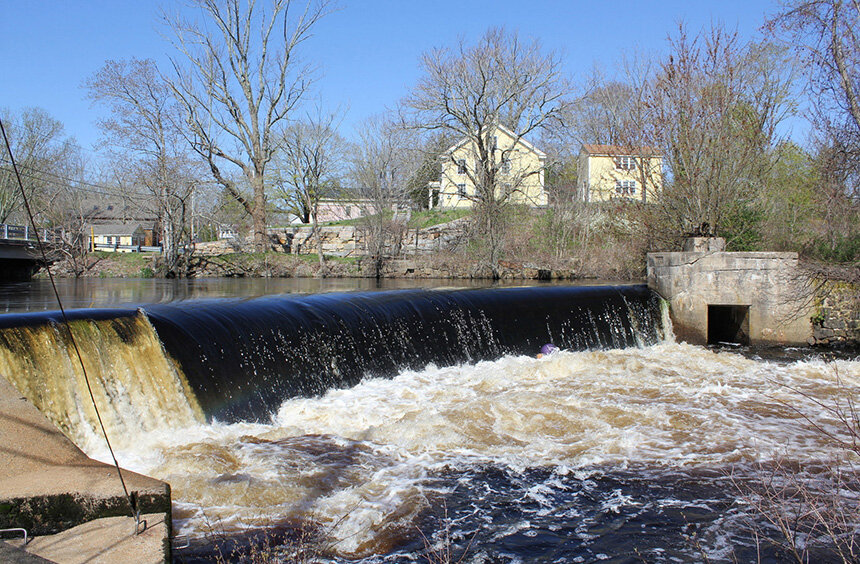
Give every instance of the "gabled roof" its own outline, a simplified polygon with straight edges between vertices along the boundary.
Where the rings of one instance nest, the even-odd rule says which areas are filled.
[[[516,134],[504,126],[496,123],[495,125],[485,126],[505,132],[509,136],[514,139],[516,143],[520,143],[528,150],[537,154],[540,159],[546,159],[546,154],[537,148],[523,137]],[[465,137],[445,151],[443,154],[450,154],[468,143],[472,141],[469,137]]]
[[[662,156],[662,152],[657,148],[645,146],[638,147],[598,144],[582,144],[581,153],[597,156],[621,156],[632,155],[654,157]]]
[[[89,221],[93,223],[116,224],[132,221],[153,221],[157,220],[157,214],[143,206],[132,206],[125,202],[111,201],[93,198],[85,201],[82,207],[84,217]]]
[[[136,231],[144,231],[140,224],[141,223],[133,223],[96,224],[90,226],[87,230],[96,235],[125,236],[133,235]]]

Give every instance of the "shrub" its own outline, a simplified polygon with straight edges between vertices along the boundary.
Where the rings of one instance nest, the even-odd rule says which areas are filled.
[[[803,466],[791,465],[778,461],[770,468],[761,468],[758,483],[748,486],[735,484],[745,501],[753,510],[755,518],[751,524],[755,537],[772,543],[798,564],[822,560],[847,563],[860,562],[860,469],[857,465],[860,454],[860,412],[856,404],[857,388],[842,381],[834,367],[837,394],[831,402],[820,401],[800,390],[794,389],[798,397],[797,405],[785,403],[786,407],[798,413],[839,452],[828,461],[823,461],[820,469],[814,469],[808,464],[805,474]],[[818,422],[822,416],[836,421],[836,429],[829,428]]]

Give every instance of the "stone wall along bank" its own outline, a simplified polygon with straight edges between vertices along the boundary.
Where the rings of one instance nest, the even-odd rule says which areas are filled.
[[[816,292],[815,309],[812,318],[813,336],[811,344],[860,343],[860,285],[850,282],[827,280],[816,280]]]
[[[367,247],[367,235],[362,226],[344,225],[342,226],[320,226],[315,234],[311,226],[293,226],[281,228],[272,228],[267,231],[272,239],[272,250],[291,254],[304,255],[317,253],[317,238],[321,239],[323,254],[328,256],[347,257],[365,256]],[[400,241],[388,240],[389,245],[393,248],[399,247],[402,253],[410,255],[422,255],[450,249],[457,246],[465,235],[466,221],[462,219],[422,229],[408,229],[404,227],[395,235]],[[202,256],[214,256],[238,252],[251,247],[252,241],[234,240],[221,240],[197,244],[195,251]]]

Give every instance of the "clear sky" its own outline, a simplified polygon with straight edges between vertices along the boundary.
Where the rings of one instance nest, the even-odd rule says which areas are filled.
[[[472,42],[490,26],[501,26],[541,40],[546,48],[561,51],[571,76],[584,75],[596,65],[608,67],[635,49],[658,53],[666,48],[666,37],[683,19],[694,32],[714,21],[736,28],[744,38],[756,36],[765,17],[779,8],[775,0],[728,0],[704,2],[693,0],[634,1],[526,0],[339,0],[339,8],[320,22],[301,53],[305,61],[319,66],[321,77],[317,84],[317,94],[325,108],[348,108],[341,132],[349,138],[363,119],[392,107],[419,78],[418,59],[421,53],[437,46],[453,45],[461,36]],[[0,52],[3,72],[0,81],[0,106],[16,111],[28,106],[40,106],[65,124],[67,134],[75,136],[83,147],[89,151],[100,136],[94,123],[102,110],[90,106],[80,85],[108,59],[153,58],[164,68],[172,48],[163,35],[169,33],[160,23],[160,9],[175,10],[172,2],[141,0],[0,0]]]

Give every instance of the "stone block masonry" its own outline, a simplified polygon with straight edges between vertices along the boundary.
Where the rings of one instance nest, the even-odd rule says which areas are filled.
[[[815,311],[812,317],[813,327],[813,343],[817,345],[830,345],[840,343],[852,343],[856,345],[860,343],[860,285],[851,282],[836,280],[816,280],[816,292]]]
[[[289,254],[300,255],[317,254],[317,237],[321,238],[323,253],[328,256],[345,257],[360,257],[366,255],[367,238],[361,226],[344,225],[346,226],[320,226],[315,234],[310,226],[293,226],[281,228],[269,228],[268,233],[272,238],[272,250]],[[401,252],[406,255],[428,255],[443,250],[449,250],[461,243],[464,237],[467,223],[466,219],[461,219],[421,229],[403,229],[399,234]],[[223,240],[197,244],[196,252],[202,256],[216,256],[234,253],[252,247],[253,243],[250,238],[246,240]]]
[[[277,238],[280,248],[276,249],[291,254],[315,254],[317,250],[317,236],[322,239],[323,253],[330,256],[348,257],[366,255],[367,237],[362,226],[320,226],[315,236],[311,227],[306,226],[271,229],[269,234]],[[467,222],[464,218],[454,221],[429,227],[424,229],[408,229],[404,227],[399,233],[400,244],[395,246],[399,247],[404,254],[413,255],[431,254],[438,251],[450,249],[458,244],[464,236]]]
[[[685,341],[701,344],[725,341],[755,344],[807,344],[812,336],[813,291],[808,279],[799,272],[797,253],[751,252],[701,252],[650,253],[647,259],[648,285],[669,302],[671,316],[676,336]]]

